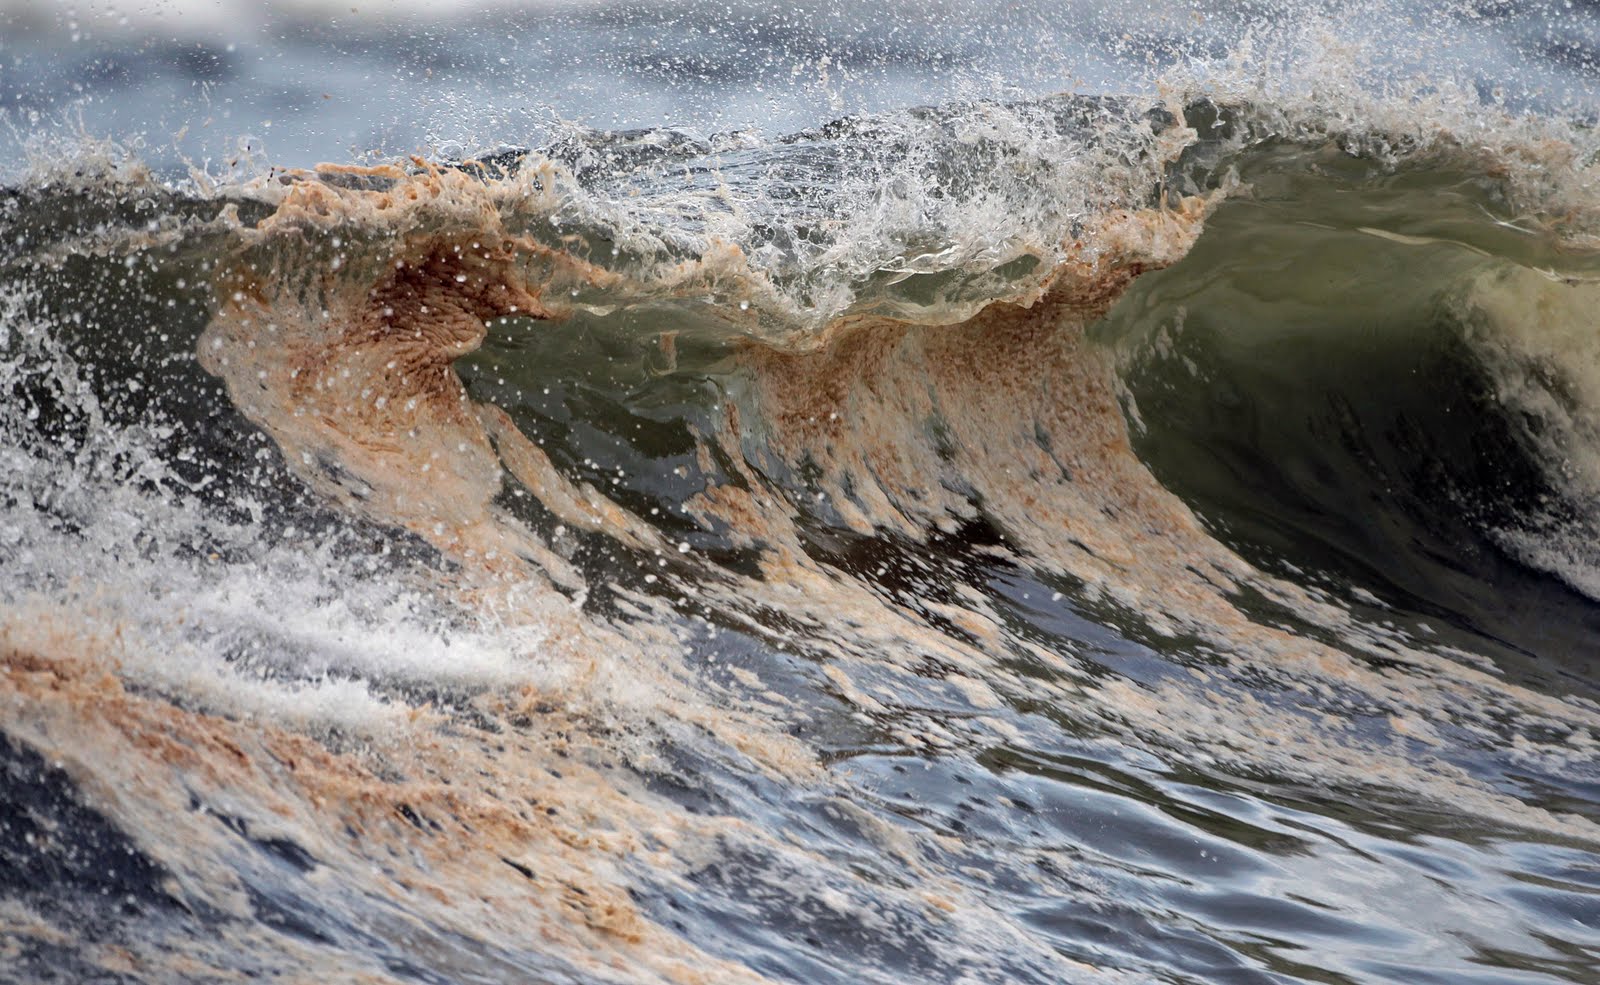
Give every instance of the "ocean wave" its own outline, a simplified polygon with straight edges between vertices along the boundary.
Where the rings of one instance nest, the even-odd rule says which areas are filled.
[[[1590,133],[1583,125],[1354,95],[1236,101],[1199,82],[1161,102],[1096,98],[965,104],[846,120],[787,138],[567,130],[547,148],[167,183],[107,149],[42,165],[0,203],[7,291],[0,340],[7,524],[0,659],[8,774],[26,802],[3,845],[30,866],[8,884],[3,933],[27,962],[167,981],[235,974],[642,981],[1142,980],[1198,974],[1301,976],[1297,948],[1353,981],[1423,960],[1462,971],[1482,948],[1441,953],[1440,936],[1494,934],[1512,961],[1573,979],[1495,900],[1540,878],[1527,912],[1578,912],[1560,946],[1590,955],[1597,707],[1589,667],[1596,400],[1587,316],[1595,266]],[[1459,891],[1419,929],[1409,883],[1518,866],[1489,892]],[[59,827],[117,860],[104,871],[48,838]]]

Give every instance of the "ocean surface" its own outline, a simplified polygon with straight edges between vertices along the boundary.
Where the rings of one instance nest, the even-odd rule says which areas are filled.
[[[1591,3],[749,3],[55,5],[33,0],[0,9],[0,983],[629,983],[1580,983],[1600,982],[1600,13]]]

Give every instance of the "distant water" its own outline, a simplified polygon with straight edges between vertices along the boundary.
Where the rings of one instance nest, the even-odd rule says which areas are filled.
[[[0,982],[1593,982],[1600,979],[1600,206],[1591,8],[1580,5],[949,5],[900,8],[576,5],[429,20],[422,8],[10,8],[0,48],[9,165],[0,195]]]
[[[454,5],[416,2],[247,4],[196,0],[104,5],[11,0],[0,6],[0,104],[14,124],[0,139],[55,129],[139,141],[139,158],[164,170],[188,161],[218,170],[245,152],[262,166],[298,166],[428,152],[473,152],[503,144],[540,145],[564,121],[607,130],[669,126],[705,135],[749,129],[773,137],[841,117],[972,99],[1011,100],[1060,92],[1154,94],[1161,74],[1176,69],[1221,76],[1242,55],[1279,57],[1282,73],[1351,45],[1362,47],[1362,81],[1379,86],[1420,76],[1516,107],[1532,104],[1590,116],[1596,94],[1600,17],[1588,2],[1326,3],[1280,0],[1143,4],[1108,0],[857,4],[810,0],[784,4],[551,0],[538,4]]]

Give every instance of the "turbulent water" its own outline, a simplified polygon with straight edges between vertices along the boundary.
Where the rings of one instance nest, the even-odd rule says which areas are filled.
[[[789,113],[822,117],[793,131],[553,125],[540,138],[316,168],[232,161],[224,173],[31,121],[0,203],[0,980],[95,982],[1596,982],[1600,965],[1600,142],[1578,85],[1503,93],[1329,49],[1318,31],[1153,61],[1146,89],[960,100],[830,118],[802,92]],[[1542,71],[1585,78],[1577,45],[1547,49]],[[947,70],[915,46],[902,59],[932,77]]]

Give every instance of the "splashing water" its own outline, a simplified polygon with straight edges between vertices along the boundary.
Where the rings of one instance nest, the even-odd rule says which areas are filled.
[[[1012,5],[949,3],[935,9],[575,4],[439,21],[403,5],[333,13],[307,8],[5,9],[10,156],[0,218],[0,980],[653,982],[1588,982],[1600,972],[1600,696],[1591,648],[1599,623],[1600,392],[1595,374],[1596,208],[1590,10],[1548,5]]]

